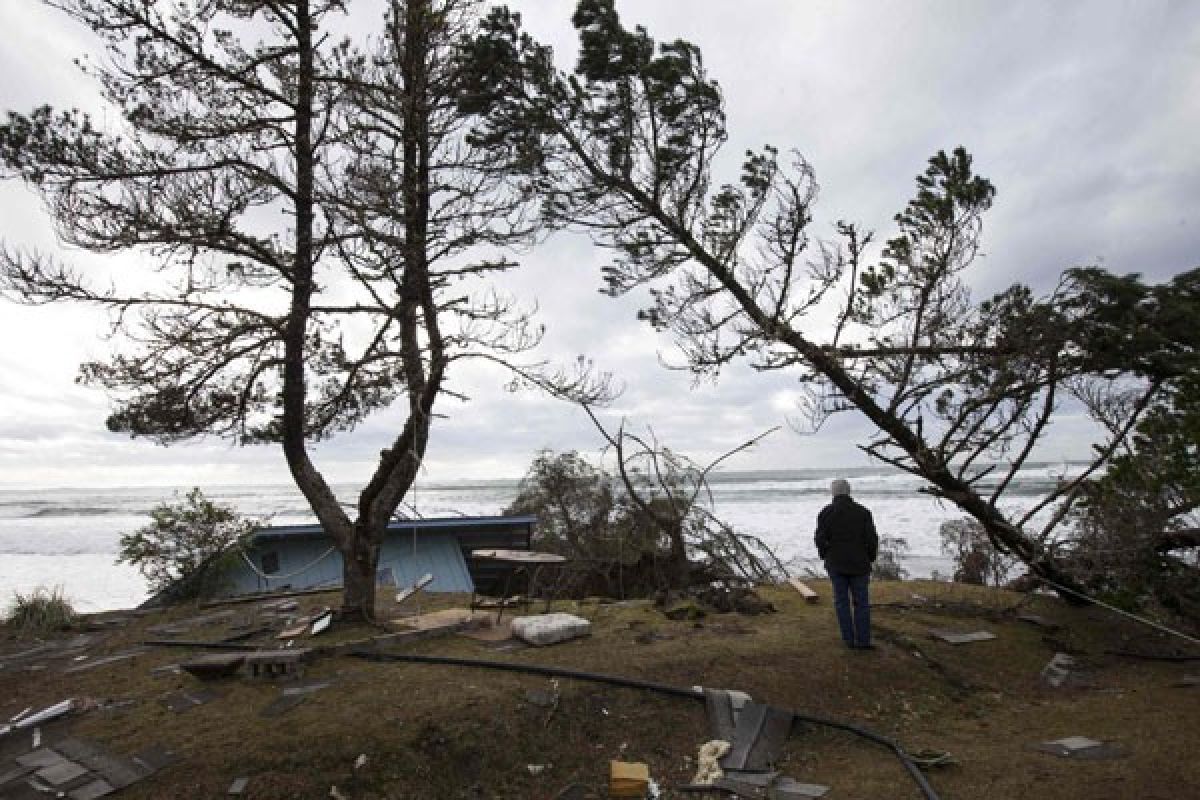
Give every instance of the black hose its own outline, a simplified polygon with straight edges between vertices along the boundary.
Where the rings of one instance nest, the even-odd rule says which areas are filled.
[[[620,687],[644,690],[704,702],[704,691],[693,688],[683,688],[642,680],[540,665],[442,656],[390,653],[369,649],[351,651],[350,655],[370,660],[407,662],[493,669],[554,677],[560,677],[608,684]],[[927,800],[941,800],[916,764],[897,742],[868,729],[849,723],[792,711],[794,719],[825,727],[846,731],[888,748],[898,758]]]

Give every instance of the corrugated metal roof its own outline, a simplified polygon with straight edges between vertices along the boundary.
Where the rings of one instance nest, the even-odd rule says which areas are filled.
[[[400,520],[390,522],[387,527],[388,532],[452,531],[469,532],[473,530],[502,528],[514,529],[535,524],[538,518],[533,515],[515,516],[459,517]],[[317,538],[327,536],[320,524],[273,526],[261,529],[253,537],[253,542],[290,538]]]

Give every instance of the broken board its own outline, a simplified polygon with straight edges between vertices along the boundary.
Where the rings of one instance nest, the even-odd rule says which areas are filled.
[[[928,633],[931,637],[951,644],[958,645],[990,640],[997,639],[996,635],[987,631],[961,632],[942,629],[929,629]]]
[[[1125,748],[1110,742],[1096,740],[1081,736],[1070,736],[1062,739],[1034,744],[1031,749],[1065,758],[1080,760],[1108,760],[1121,758],[1129,754]]]
[[[789,577],[788,582],[804,599],[806,603],[813,604],[817,603],[819,599],[818,593],[796,577]]]

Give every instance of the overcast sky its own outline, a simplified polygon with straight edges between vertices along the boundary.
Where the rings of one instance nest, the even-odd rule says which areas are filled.
[[[734,178],[743,149],[767,144],[804,153],[822,186],[814,231],[825,235],[841,217],[891,236],[890,218],[912,194],[913,180],[933,152],[964,144],[999,192],[985,223],[982,259],[971,281],[986,294],[1020,280],[1045,291],[1064,268],[1091,263],[1160,280],[1200,264],[1200,146],[1200,2],[806,2],[802,0],[628,0],[617,3],[627,25],[642,23],[657,40],[683,38],[696,42],[725,94],[730,135],[722,179]],[[103,317],[81,308],[24,308],[0,301],[0,486],[204,485],[287,481],[282,455],[275,447],[233,448],[219,440],[166,448],[105,432],[106,397],[73,383],[79,361],[108,353]],[[628,388],[608,417],[656,434],[674,449],[704,460],[788,419],[797,386],[789,377],[731,369],[716,383],[693,384],[688,375],[664,370],[659,361],[676,359],[671,346],[633,319],[643,298],[608,299],[597,293],[605,255],[580,237],[563,235],[521,256],[524,267],[505,282],[507,289],[538,306],[548,334],[542,356],[565,361],[583,353],[618,376]],[[600,440],[579,410],[535,395],[504,392],[502,373],[481,371],[455,374],[455,387],[471,394],[470,403],[444,402],[429,449],[425,481],[518,476],[539,448],[599,450]],[[27,111],[37,104],[96,106],[95,94],[70,61],[95,47],[88,34],[32,0],[0,0],[0,110]],[[856,446],[870,432],[860,421],[845,415],[811,436],[784,430],[728,466],[743,469],[866,464]],[[395,430],[397,416],[384,413],[352,435],[320,447],[317,459],[334,481],[362,482]],[[54,232],[36,197],[17,184],[0,184],[0,236],[10,244],[55,248]],[[515,0],[530,31],[555,47],[561,66],[575,64],[570,0]],[[1088,426],[1069,414],[1055,424],[1044,457],[1074,459],[1087,453]]]

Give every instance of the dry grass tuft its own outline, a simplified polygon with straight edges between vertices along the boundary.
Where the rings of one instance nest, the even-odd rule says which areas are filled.
[[[47,588],[39,587],[27,594],[16,592],[6,619],[7,624],[19,637],[32,636],[42,636],[71,628],[76,620],[77,616],[69,600],[64,596],[62,587]]]

